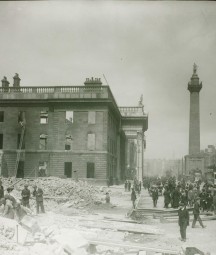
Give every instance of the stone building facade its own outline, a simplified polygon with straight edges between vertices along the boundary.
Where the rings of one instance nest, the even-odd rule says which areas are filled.
[[[124,179],[126,175],[128,157],[137,157],[136,149],[132,151],[133,156],[129,155],[127,151],[129,141],[127,132],[130,130],[135,134],[141,133],[141,139],[136,135],[133,139],[137,140],[142,139],[143,144],[144,133],[148,127],[148,116],[144,113],[143,105],[134,108],[136,113],[134,117],[134,112],[130,113],[132,107],[118,107],[109,86],[104,86],[99,79],[86,79],[84,86],[38,87],[20,87],[20,77],[16,74],[14,77],[14,84],[10,87],[6,77],[2,80],[2,86],[0,89],[0,141],[1,163],[1,175],[8,176],[24,177],[51,176],[64,176],[70,178],[86,179],[103,183],[116,183]],[[134,175],[138,175],[139,171],[143,172],[143,164],[140,171],[136,165]],[[143,146],[140,153],[144,153]],[[136,148],[140,142],[136,142]]]

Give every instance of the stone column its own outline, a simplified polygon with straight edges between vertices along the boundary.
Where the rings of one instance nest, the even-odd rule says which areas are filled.
[[[117,169],[117,176],[116,176],[118,179],[119,181],[121,178],[121,163],[120,165],[121,160],[120,147],[120,134],[118,134],[117,137],[117,141],[116,145],[117,149],[116,147],[117,153],[117,167],[116,165]]]
[[[190,92],[190,115],[189,134],[189,155],[200,153],[200,121],[199,102],[199,93],[202,88],[202,83],[199,83],[199,78],[197,74],[196,73],[197,67],[194,63],[194,71],[191,80],[188,84],[188,89]]]
[[[142,181],[143,177],[143,139],[142,132],[137,132],[137,177],[138,181]]]

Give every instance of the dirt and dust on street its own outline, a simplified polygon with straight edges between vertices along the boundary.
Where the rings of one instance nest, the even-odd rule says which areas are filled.
[[[180,239],[179,227],[175,215],[169,219],[155,215],[152,200],[146,189],[142,191],[137,200],[142,200],[142,206],[150,211],[141,219],[135,217],[130,217],[133,213],[131,198],[131,193],[125,191],[123,185],[107,187],[103,186],[94,186],[82,181],[76,182],[68,179],[52,178],[45,178],[34,180],[28,180],[29,187],[32,194],[34,182],[44,190],[44,196],[45,214],[35,214],[35,201],[32,197],[30,203],[33,213],[24,217],[20,225],[16,221],[0,217],[0,255],[66,255],[70,254],[83,255],[91,254],[102,255],[114,254],[119,255],[127,254],[133,255],[140,254],[183,254],[187,247],[194,247],[203,252],[198,254],[216,254],[216,245],[215,241],[216,229],[216,220],[206,220],[204,225],[208,226],[203,230],[198,224],[195,228],[191,229],[192,214],[190,217],[190,225],[187,229],[187,240],[183,243]],[[15,187],[15,192],[19,197],[24,184],[20,181]],[[156,210],[163,210],[163,196],[160,196]],[[11,180],[4,178],[3,183],[6,187],[10,185]],[[105,198],[107,191],[110,196],[110,203],[106,203]]]

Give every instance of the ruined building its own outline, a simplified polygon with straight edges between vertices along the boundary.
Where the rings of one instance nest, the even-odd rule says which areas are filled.
[[[143,156],[145,144],[144,133],[148,127],[148,117],[144,112],[144,108],[141,99],[138,106],[132,107],[118,107],[109,86],[104,86],[100,80],[96,78],[86,79],[83,86],[28,87],[20,85],[20,79],[18,73],[13,77],[14,81],[11,87],[6,77],[3,78],[0,90],[0,171],[3,176],[29,177],[48,176],[64,176],[70,178],[87,179],[103,183],[115,183],[127,177],[133,178],[136,174],[138,179],[142,179],[144,172]]]

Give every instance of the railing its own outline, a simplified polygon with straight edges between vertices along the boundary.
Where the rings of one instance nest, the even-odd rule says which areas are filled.
[[[57,86],[53,87],[47,86],[46,87],[42,86],[36,87],[7,87],[9,88],[4,87],[0,87],[0,93],[54,93],[58,92],[63,93],[71,93],[90,92],[95,93],[93,92],[99,93],[99,92],[103,93],[104,91],[108,92],[107,90],[111,91],[110,90],[108,86],[97,86],[99,87],[93,86]]]
[[[17,97],[18,99],[22,94],[27,95],[27,94],[37,97],[37,95],[43,95],[41,94],[48,95],[49,98],[49,95],[54,94],[50,97],[55,97],[55,94],[58,98],[61,97],[68,97],[69,93],[71,97],[82,98],[102,98],[111,99],[116,107],[118,108],[118,107],[110,89],[109,86],[54,86],[45,86],[47,87],[41,86],[33,86],[29,87],[0,87],[0,96],[3,100],[5,95],[7,100],[12,94],[14,99]]]
[[[143,106],[138,106],[136,107],[119,107],[120,112],[122,115],[123,116],[145,116],[146,114],[144,112]]]

